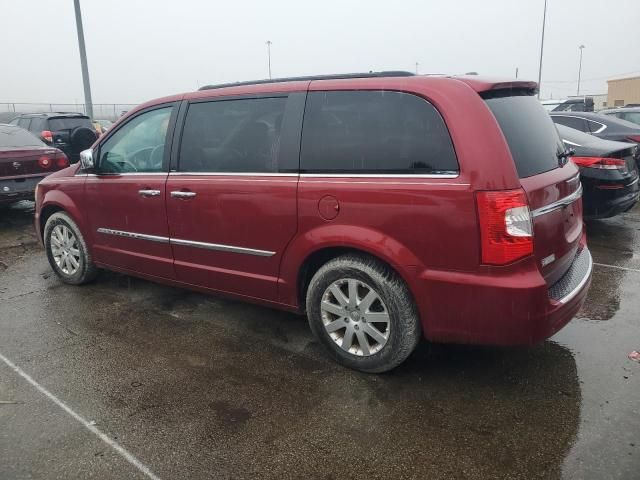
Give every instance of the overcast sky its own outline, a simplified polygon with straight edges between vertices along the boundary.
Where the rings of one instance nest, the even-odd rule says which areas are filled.
[[[513,77],[518,66],[520,78],[537,80],[541,28],[544,0],[432,0],[358,1],[352,0],[309,2],[302,0],[236,1],[158,0],[81,0],[92,92],[94,103],[137,103],[168,94],[192,90],[204,84],[267,78],[266,40],[272,40],[272,69],[274,77],[391,69],[414,70],[418,61],[420,73],[461,73],[473,71],[492,76]],[[582,93],[606,93],[606,79],[619,74],[640,73],[640,0],[548,0],[547,23],[542,83],[543,97],[575,95],[578,64],[578,45],[584,44]],[[0,0],[0,67],[0,102],[83,102],[83,91],[72,0]]]

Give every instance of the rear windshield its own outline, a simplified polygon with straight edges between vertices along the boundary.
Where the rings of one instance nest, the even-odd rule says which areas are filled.
[[[549,115],[534,96],[524,95],[520,96],[501,96],[484,99],[497,120],[507,141],[520,178],[530,177],[553,169],[558,167],[558,154],[565,151],[554,124]]]
[[[71,130],[77,127],[82,127],[93,128],[91,123],[88,118],[78,117],[65,117],[61,118],[49,118],[49,129],[52,131],[67,130]]]
[[[41,141],[29,132],[21,128],[5,126],[0,126],[0,147],[40,147],[44,145]]]

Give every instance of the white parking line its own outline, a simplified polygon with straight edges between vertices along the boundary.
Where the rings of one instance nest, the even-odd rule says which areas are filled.
[[[610,268],[640,273],[640,269],[635,269],[633,268],[620,266],[607,264],[598,263],[594,262],[594,265]]]
[[[0,353],[0,359],[8,366],[54,403],[80,423],[91,432],[116,451],[121,456],[145,475],[152,480],[161,480],[152,471],[128,451],[97,428],[95,427],[93,423],[88,421],[74,411],[50,392],[38,383],[30,376],[7,358]]]

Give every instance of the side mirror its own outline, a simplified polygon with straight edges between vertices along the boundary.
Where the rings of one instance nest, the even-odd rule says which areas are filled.
[[[88,149],[80,152],[80,158],[81,168],[84,170],[92,170],[95,166],[93,155],[93,149]]]

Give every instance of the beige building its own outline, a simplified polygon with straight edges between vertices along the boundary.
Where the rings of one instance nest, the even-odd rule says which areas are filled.
[[[608,85],[608,94],[607,105],[609,108],[613,107],[624,106],[630,104],[640,104],[640,76],[636,76],[626,78],[612,79],[607,81]]]

